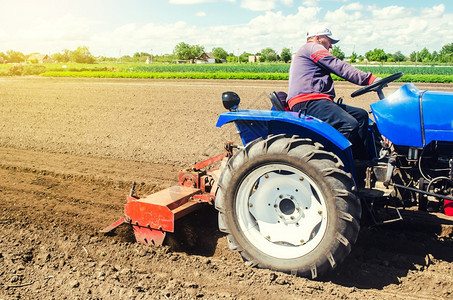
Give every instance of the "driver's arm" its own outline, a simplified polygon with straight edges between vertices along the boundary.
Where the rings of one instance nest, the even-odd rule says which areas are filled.
[[[317,46],[319,47],[314,47],[315,53],[311,56],[316,55],[313,60],[317,64],[330,71],[330,72],[351,82],[360,85],[368,85],[374,82],[377,77],[373,75],[369,72],[364,72],[346,63],[335,57],[321,45]]]

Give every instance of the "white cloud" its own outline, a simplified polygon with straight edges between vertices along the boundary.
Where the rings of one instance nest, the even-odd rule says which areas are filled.
[[[334,11],[328,11],[325,16],[325,20],[348,20],[348,22],[343,22],[346,23],[350,23],[359,20],[363,17],[362,13],[357,9],[350,9],[349,6],[344,6]]]
[[[169,3],[172,4],[184,4],[182,5],[199,4],[209,3],[218,2],[235,2],[235,0],[169,0]]]
[[[282,12],[267,12],[251,20],[247,24],[227,26],[210,26],[209,30],[182,22],[171,24],[160,25],[151,23],[144,25],[130,24],[118,28],[111,34],[105,33],[93,38],[91,43],[94,49],[104,49],[108,51],[115,49],[113,55],[117,55],[120,44],[121,52],[125,54],[152,49],[155,54],[171,53],[175,45],[183,41],[189,44],[198,44],[204,46],[207,51],[211,51],[215,47],[222,47],[229,52],[248,52],[255,53],[267,47],[272,47],[278,52],[287,47],[295,49],[305,42],[306,27],[317,20],[320,9],[299,7],[295,14],[285,16]],[[106,53],[101,55],[111,55]]]
[[[116,52],[120,49],[123,54],[131,54],[138,51],[150,51],[151,48],[155,54],[160,54],[171,53],[174,47],[177,44],[183,41],[190,44],[202,44],[199,39],[200,34],[200,30],[197,26],[190,25],[182,21],[171,24],[156,24],[150,23],[140,26],[136,24],[130,24],[119,27],[114,32],[101,34],[94,37],[91,42],[93,49],[103,49],[105,52],[96,55],[103,55],[110,56],[113,48]]]
[[[335,11],[326,12],[325,20],[333,20],[330,25],[333,33],[341,39],[340,47],[348,56],[354,48],[356,53],[363,54],[367,51],[376,48],[384,49],[386,52],[393,53],[400,51],[407,55],[414,51],[420,50],[425,47],[432,51],[439,51],[444,43],[453,40],[453,34],[450,29],[453,24],[453,15],[445,12],[443,5],[435,6],[418,10],[394,5],[385,7],[369,6],[356,7],[359,9],[353,12],[348,4]]]
[[[445,6],[444,4],[440,4],[440,5],[432,7],[433,8],[425,8],[421,10],[421,14],[427,17],[434,18],[440,17],[444,14],[445,10]]]
[[[344,10],[349,11],[360,11],[365,9],[365,6],[358,2],[356,2],[343,6]]]
[[[302,6],[303,5],[307,7],[317,7],[318,5],[318,0],[306,0],[302,2]]]
[[[241,7],[244,8],[249,9],[253,11],[268,11],[274,9],[276,5],[276,0],[243,0],[241,3]]]
[[[374,21],[378,21],[393,20],[396,18],[401,17],[405,18],[405,15],[410,14],[410,13],[407,8],[400,6],[392,5],[394,6],[390,6],[380,9],[376,9],[376,8],[372,10],[372,20]]]
[[[276,8],[278,2],[280,2],[287,6],[292,6],[293,4],[293,0],[242,0],[241,5],[242,8],[248,9],[254,11],[268,11],[272,10]]]
[[[92,36],[92,29],[98,25],[98,21],[93,21],[83,18],[77,18],[70,14],[66,14],[61,16],[57,16],[51,20],[46,18],[41,18],[35,19],[36,22],[27,26],[16,29],[13,33],[9,33],[5,36],[7,40],[2,39],[2,34],[0,31],[0,47],[6,50],[11,49],[21,51],[25,53],[39,52],[48,53],[53,53],[58,52],[64,49],[75,48],[78,46],[89,44]]]
[[[3,42],[9,41],[7,40],[11,37],[10,36],[4,29],[0,29],[0,43]]]
[[[346,55],[350,55],[354,49],[359,55],[375,48],[380,48],[391,54],[399,50],[408,55],[411,51],[427,48],[431,51],[439,51],[443,45],[453,41],[453,14],[447,12],[444,4],[420,9],[410,9],[395,5],[384,7],[363,5],[358,2],[348,2],[336,9],[331,9],[327,6],[321,7],[317,0],[306,0],[289,14],[271,10],[280,4],[291,5],[292,0],[248,0],[240,2],[236,5],[246,5],[247,9],[255,9],[266,7],[266,10],[243,24],[223,26],[196,26],[184,21],[169,23],[136,23],[124,24],[113,29],[98,30],[100,23],[68,14],[60,15],[54,14],[55,18],[46,18],[36,19],[20,17],[20,24],[26,22],[26,26],[14,30],[0,26],[0,52],[11,49],[28,53],[37,52],[46,53],[54,53],[66,49],[74,49],[78,46],[86,45],[94,55],[118,56],[119,52],[124,55],[142,51],[158,54],[171,53],[175,45],[181,42],[203,45],[208,52],[215,47],[222,47],[229,52],[249,52],[254,53],[268,47],[280,52],[282,48],[289,48],[295,51],[304,43],[307,30],[312,26],[324,26],[330,28],[335,36],[341,40],[338,45]],[[200,3],[213,0],[169,0],[173,3]],[[198,11],[197,16],[210,16],[210,12]]]
[[[287,6],[292,6],[294,1],[292,0],[281,0],[282,3]]]
[[[295,51],[305,42],[306,31],[312,26],[318,25],[328,27],[332,30],[334,35],[341,40],[338,45],[346,55],[350,55],[354,49],[357,54],[365,54],[366,51],[380,48],[391,54],[399,50],[407,55],[411,52],[426,47],[431,51],[440,50],[444,42],[453,41],[453,34],[449,29],[453,27],[453,16],[447,13],[440,7],[434,7],[416,11],[409,11],[397,6],[392,6],[381,8],[374,6],[365,6],[358,3],[349,3],[335,10],[325,10],[318,6],[299,6],[294,14],[285,15],[281,12],[268,11],[252,19],[246,24],[241,25],[198,27],[182,22],[160,25],[151,23],[144,25],[127,25],[119,28],[110,34],[106,33],[92,38],[90,43],[93,49],[104,49],[108,51],[122,47],[122,53],[133,53],[142,49],[152,49],[155,54],[171,53],[175,45],[183,41],[190,44],[198,44],[204,46],[208,52],[215,47],[222,47],[229,52],[249,52],[254,53],[270,46],[278,52],[287,47]],[[428,10],[432,14],[425,14]]]
[[[206,12],[202,11],[200,11],[196,13],[196,16],[201,17],[205,17],[206,16]]]

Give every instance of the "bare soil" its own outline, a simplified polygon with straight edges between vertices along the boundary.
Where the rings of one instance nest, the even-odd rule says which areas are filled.
[[[236,91],[242,98],[241,108],[269,109],[267,94],[274,90],[287,90],[287,81],[82,79],[16,77],[0,79],[0,299],[304,299],[308,298],[329,299],[453,299],[453,264],[452,219],[437,215],[426,216],[407,211],[405,221],[385,226],[362,229],[357,243],[344,263],[327,276],[318,280],[310,280],[277,272],[246,267],[238,255],[229,251],[224,235],[217,230],[216,212],[210,206],[179,221],[177,231],[167,239],[167,246],[148,247],[134,242],[127,228],[120,228],[114,235],[106,236],[98,231],[120,217],[132,182],[137,181],[137,194],[143,196],[174,184],[179,169],[221,152],[225,141],[237,139],[233,126],[215,127],[218,114],[225,111],[221,103],[221,92],[228,90]],[[337,96],[345,96],[345,102],[366,108],[377,97],[371,93],[352,100],[349,96],[357,87],[340,81],[337,85]],[[421,89],[453,91],[453,85],[434,85],[416,84]],[[391,84],[386,93],[394,90],[401,84]]]

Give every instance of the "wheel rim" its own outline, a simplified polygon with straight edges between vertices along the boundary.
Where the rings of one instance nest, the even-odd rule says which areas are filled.
[[[325,199],[316,183],[305,173],[300,170],[288,165],[275,163],[262,166],[250,172],[238,186],[236,197],[236,213],[239,226],[246,238],[258,249],[266,254],[276,258],[285,259],[291,259],[303,256],[313,250],[321,241],[326,231],[328,218]]]

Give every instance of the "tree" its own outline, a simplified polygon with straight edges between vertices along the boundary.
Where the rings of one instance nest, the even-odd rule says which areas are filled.
[[[244,51],[239,57],[239,61],[243,63],[247,63],[249,58],[249,56],[250,56],[254,55],[250,53]]]
[[[355,63],[357,61],[358,57],[357,53],[356,53],[353,51],[351,55],[350,60],[351,63]]]
[[[70,59],[70,50],[66,49],[65,48],[62,52],[53,54],[51,56],[52,60],[56,62],[67,63]]]
[[[425,48],[427,47],[423,48],[421,52],[419,54],[419,60],[422,62],[426,62],[431,61],[432,58],[431,54],[427,48]]]
[[[199,58],[205,51],[204,47],[200,45],[194,45],[190,48],[192,48],[192,52],[194,57],[192,58],[194,59]]]
[[[393,56],[393,54],[388,53],[387,56],[387,60],[385,61],[390,62],[395,62],[395,60]]]
[[[0,63],[5,63],[7,60],[7,55],[5,53],[1,52],[0,53]]]
[[[227,51],[220,47],[217,47],[212,49],[212,53],[216,60],[223,60],[227,58],[228,56],[228,55]]]
[[[271,48],[266,48],[262,50],[261,51],[261,56],[260,61],[267,62],[274,62],[278,60],[278,56],[276,52]]]
[[[451,44],[444,45],[441,50],[440,53],[440,60],[443,62],[452,62],[453,60],[453,43],[449,43]]]
[[[187,60],[191,58],[191,47],[189,44],[182,42],[178,44],[177,44],[174,49],[173,51],[175,55],[178,59]]]
[[[9,50],[6,53],[7,58],[5,59],[10,63],[17,63],[24,62],[25,60],[25,55],[22,53],[17,51]]]
[[[161,55],[157,55],[153,56],[153,60],[154,62],[158,62],[163,63],[163,62],[168,63],[173,62],[175,58],[173,54],[165,54]]]
[[[95,62],[95,59],[93,55],[89,52],[88,47],[84,46],[79,46],[78,48],[73,51],[70,51],[69,55],[70,59],[70,61],[80,63],[84,63],[91,64]]]
[[[410,53],[409,58],[411,62],[417,62],[418,60],[419,52],[414,51]]]
[[[120,62],[124,62],[122,63],[129,62],[133,62],[133,57],[132,57],[129,55],[124,55],[120,57]]]
[[[432,60],[433,62],[437,62],[440,61],[440,55],[437,51],[433,51],[432,56]]]
[[[395,52],[392,56],[396,62],[401,62],[406,60],[406,57],[400,52],[402,51],[398,51],[396,52]]]
[[[193,60],[200,57],[203,53],[205,48],[199,45],[190,45],[186,43],[182,42],[178,44],[174,48],[173,52],[176,57],[177,58],[183,60]]]
[[[280,56],[281,60],[282,60],[286,63],[292,59],[292,55],[290,49],[288,48],[284,48],[284,50],[283,48]]]
[[[368,61],[373,61],[384,62],[386,61],[388,56],[387,55],[384,51],[383,49],[379,49],[375,48],[375,49],[371,51],[371,50],[365,53],[365,57],[366,57]]]
[[[151,58],[151,54],[143,52],[135,52],[133,56],[133,61],[138,62],[143,62],[147,61],[147,59]]]
[[[340,48],[341,47],[334,45],[336,46],[333,46],[331,53],[333,56],[341,60],[343,60],[345,57],[344,51],[343,53]]]

